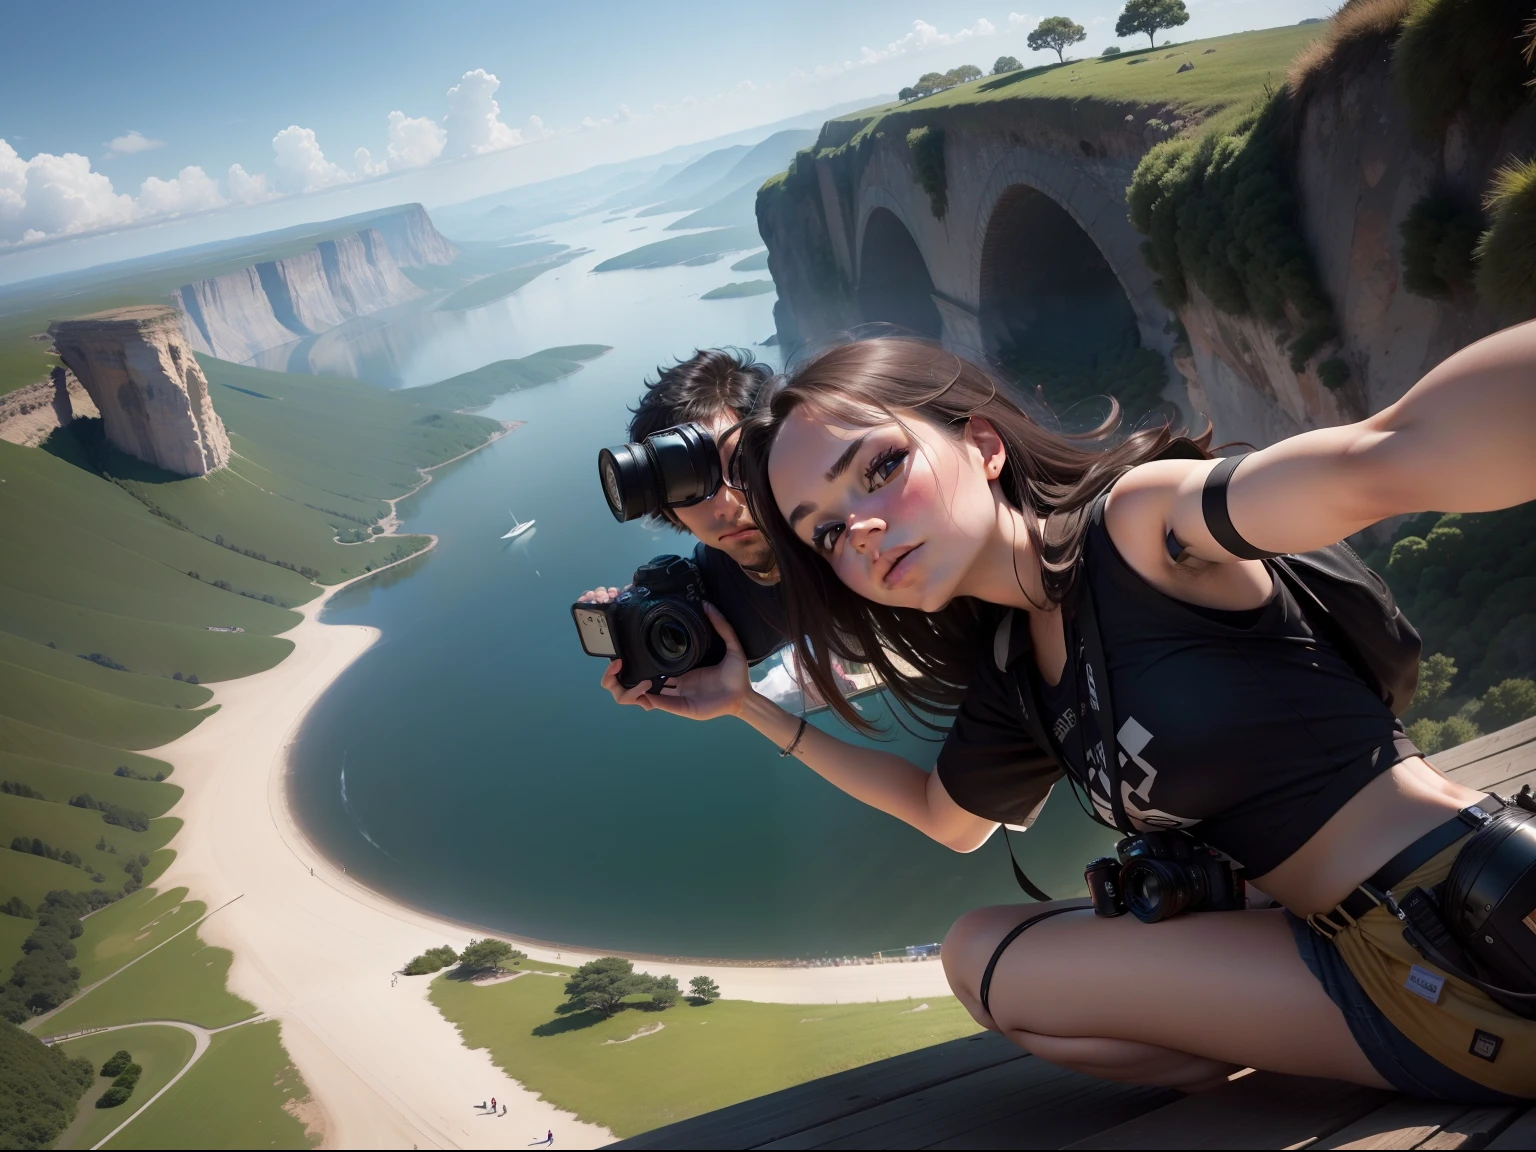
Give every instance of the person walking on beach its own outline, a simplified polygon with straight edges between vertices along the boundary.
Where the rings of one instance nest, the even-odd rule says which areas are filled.
[[[497,1112],[498,1105],[495,1097],[493,1096],[490,1100],[490,1110],[493,1115]]]

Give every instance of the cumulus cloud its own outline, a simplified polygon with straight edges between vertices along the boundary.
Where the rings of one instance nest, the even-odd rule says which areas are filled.
[[[1008,23],[1011,28],[1017,28],[1036,25],[1036,18],[1032,15],[1010,12],[1008,19]]]
[[[108,145],[109,151],[114,154],[136,154],[166,146],[164,141],[147,137],[135,129],[130,131],[111,140]]]
[[[139,211],[145,215],[173,215],[206,210],[223,206],[228,202],[220,193],[217,183],[198,166],[186,166],[171,180],[164,180],[151,176],[143,182],[138,199]]]
[[[972,25],[951,33],[942,32],[934,25],[920,19],[913,22],[912,30],[878,50],[863,46],[857,58],[845,60],[838,64],[817,66],[815,74],[824,77],[878,64],[895,58],[965,43],[974,40],[990,37],[997,33],[997,27],[987,19],[981,17]],[[1010,14],[1010,23],[1015,22],[1016,14]]]
[[[385,174],[388,170],[387,164],[382,161],[374,161],[370,150],[365,147],[360,147],[355,150],[353,158],[355,175],[359,178],[373,177]]]
[[[278,194],[270,189],[265,174],[249,174],[239,163],[231,165],[226,178],[229,199],[238,204],[252,204],[273,198]]]
[[[451,158],[459,158],[499,151],[525,142],[524,133],[505,124],[500,118],[500,106],[493,96],[500,86],[499,78],[481,68],[464,73],[459,82],[447,91],[449,110],[445,118],[446,135],[445,152]]]
[[[387,166],[391,172],[421,167],[433,162],[442,154],[447,140],[447,133],[441,125],[428,117],[412,118],[397,110],[389,113],[388,124]]]
[[[326,159],[313,130],[295,125],[291,125],[278,133],[272,140],[278,187],[283,191],[308,192],[348,181],[353,178],[339,166]]]
[[[89,158],[72,152],[59,155],[39,153],[26,161],[5,141],[0,138],[0,243],[36,240],[47,236],[71,234],[130,221],[140,213],[133,197],[115,193],[106,175],[92,171]]]

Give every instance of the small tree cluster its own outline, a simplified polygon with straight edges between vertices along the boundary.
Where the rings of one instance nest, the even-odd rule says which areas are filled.
[[[712,1002],[720,997],[721,991],[717,983],[709,977],[700,975],[691,979],[689,985],[689,994],[691,999],[698,1003],[708,1003]]]
[[[923,74],[912,86],[901,89],[898,95],[901,100],[906,101],[929,95],[966,82],[980,78],[983,74],[979,68],[973,65],[962,65],[946,73],[932,72]]]
[[[422,975],[434,973],[454,963],[458,958],[458,952],[450,946],[444,945],[427,951],[409,960],[402,970],[405,975]]]
[[[71,797],[68,803],[72,806],[101,812],[103,820],[108,824],[119,826],[138,832],[148,831],[150,818],[143,812],[125,808],[109,801],[96,800],[88,792]]]
[[[656,977],[644,972],[635,972],[631,961],[618,957],[604,957],[581,966],[565,985],[565,992],[570,1006],[574,1009],[597,1012],[605,1016],[612,1016],[624,1007],[630,997],[647,996],[649,1006],[655,1009],[664,1009],[674,1005],[682,994],[676,979],[671,976]]]
[[[130,1097],[142,1073],[141,1065],[133,1062],[128,1050],[119,1050],[103,1064],[100,1075],[114,1078],[111,1085],[95,1103],[96,1108],[109,1108],[121,1105]]]
[[[1018,59],[1010,55],[1004,55],[997,58],[991,70],[991,74],[995,76],[1022,70],[1024,66]]]
[[[499,972],[508,966],[517,964],[526,958],[526,954],[503,941],[492,938],[487,938],[480,940],[472,939],[457,959],[462,967],[471,972]]]

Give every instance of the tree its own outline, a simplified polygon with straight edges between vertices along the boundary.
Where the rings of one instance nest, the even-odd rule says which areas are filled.
[[[1485,694],[1477,718],[1480,727],[1488,731],[1493,731],[1519,722],[1536,713],[1536,683],[1529,679],[1508,679],[1490,688]]]
[[[491,938],[480,940],[471,940],[458,958],[460,964],[466,969],[472,971],[499,971],[510,964],[514,964],[526,958],[526,954],[513,948],[507,942]]]
[[[1024,66],[1018,59],[1010,55],[999,56],[991,70],[991,75],[999,75],[1022,70]]]
[[[902,102],[906,102],[916,98],[918,94],[916,90],[912,87],[904,87],[898,92],[898,97]]]
[[[983,74],[979,68],[973,65],[962,65],[948,72],[945,78],[950,85],[963,83],[980,78]]]
[[[574,1005],[609,1017],[621,1009],[625,997],[639,991],[631,961],[618,957],[606,957],[583,964],[565,985],[566,997]]]
[[[681,994],[677,978],[669,975],[658,978],[650,977],[645,974],[638,974],[638,976],[651,982],[650,990],[652,1006],[659,1009],[664,1009],[675,1005]]]
[[[718,984],[709,977],[700,975],[690,979],[689,990],[690,996],[695,1000],[708,1003],[718,999],[721,993]]]
[[[1057,52],[1059,61],[1064,63],[1064,49],[1086,39],[1087,33],[1082,26],[1063,16],[1052,16],[1044,19],[1027,37],[1028,46],[1032,51],[1053,50]],[[1177,3],[1182,7],[1182,0],[1172,0]],[[1129,0],[1133,5],[1138,0]]]
[[[1416,705],[1427,706],[1442,698],[1450,687],[1457,673],[1456,664],[1451,657],[1442,653],[1435,653],[1424,660],[1421,664],[1420,673],[1415,699]]]
[[[1189,14],[1183,0],[1127,0],[1126,6],[1116,23],[1115,32],[1118,37],[1127,37],[1143,33],[1148,34],[1152,48],[1156,46],[1155,33],[1161,29],[1177,27],[1187,23]]]
[[[913,87],[918,96],[926,96],[950,85],[944,74],[932,72],[921,75]]]

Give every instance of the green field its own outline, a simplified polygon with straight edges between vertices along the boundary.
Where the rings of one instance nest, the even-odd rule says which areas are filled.
[[[483,407],[499,396],[551,382],[573,372],[584,362],[597,358],[610,350],[610,346],[591,344],[556,347],[544,350],[534,357],[496,361],[469,372],[412,390],[410,394],[418,402],[458,411]]]
[[[176,1148],[232,1149],[266,1148],[307,1149],[319,1144],[320,1131],[306,1132],[306,1120],[319,1115],[302,1078],[283,1050],[276,1021],[261,1021],[214,1035],[209,1050],[171,1090],[139,1117],[106,1147],[117,1149],[153,1149]]]
[[[755,224],[718,229],[675,237],[651,243],[601,262],[593,270],[597,272],[660,267],[683,264],[709,262],[727,253],[759,247],[762,243]]]
[[[700,298],[706,300],[734,299],[772,293],[775,289],[774,282],[770,279],[728,283],[720,287],[706,291]]]
[[[974,1033],[978,1028],[953,997],[871,1004],[783,1005],[724,1000],[696,1008],[685,1001],[663,1012],[629,1008],[606,1020],[594,1014],[561,1015],[564,978],[532,973],[503,983],[480,987],[445,975],[433,978],[429,996],[472,1048],[487,1048],[498,1067],[549,1101],[623,1137],[856,1066]],[[636,1031],[662,1023],[661,1031],[632,1039]]]
[[[206,912],[203,901],[186,900],[187,888],[181,887],[162,892],[147,887],[92,914],[83,921],[84,932],[75,942],[77,950],[75,964],[81,970],[80,985],[86,987],[105,977],[194,923]]]
[[[143,1070],[131,1096],[123,1104],[110,1108],[96,1108],[95,1102],[112,1082],[112,1077],[98,1077],[96,1083],[86,1090],[76,1122],[61,1137],[55,1147],[67,1149],[89,1149],[125,1121],[168,1082],[193,1056],[196,1041],[190,1033],[177,1028],[146,1026],[99,1033],[65,1042],[62,1049],[72,1058],[87,1057],[98,1071],[118,1050],[126,1050]]]
[[[73,1000],[48,1019],[45,1029],[50,1036],[91,1028],[158,1019],[176,1019],[213,1029],[240,1021],[256,1014],[252,1004],[228,992],[224,985],[233,954],[227,950],[206,944],[196,930],[185,932],[89,992]]]

